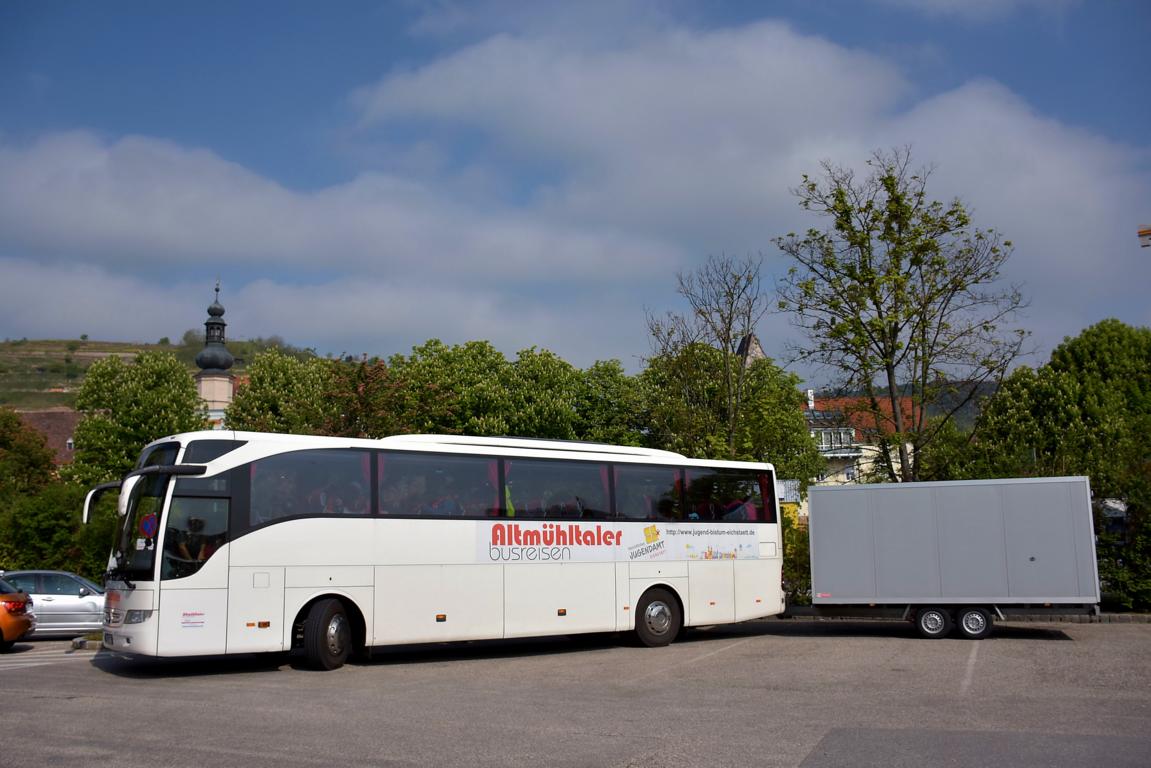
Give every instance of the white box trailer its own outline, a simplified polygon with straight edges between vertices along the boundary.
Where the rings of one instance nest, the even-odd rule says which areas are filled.
[[[978,640],[990,633],[994,616],[1003,617],[1003,607],[1014,613],[1068,613],[1097,612],[1100,598],[1089,484],[1087,477],[1041,478],[813,487],[808,491],[813,607],[822,615],[888,616],[913,620],[923,637],[944,637],[955,627],[962,636]]]

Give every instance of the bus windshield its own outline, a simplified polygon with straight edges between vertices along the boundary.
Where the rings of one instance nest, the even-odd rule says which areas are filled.
[[[131,490],[124,516],[120,519],[112,555],[109,576],[131,580],[152,580],[154,576],[156,542],[160,527],[160,516],[170,477],[166,474],[142,475]],[[137,468],[173,463],[180,446],[174,442],[156,446],[142,455]]]
[[[128,579],[152,580],[154,574],[156,539],[159,529],[160,514],[169,479],[169,475],[151,475],[141,477],[139,482],[133,487],[128,502],[126,515],[120,519],[113,556],[113,575]]]

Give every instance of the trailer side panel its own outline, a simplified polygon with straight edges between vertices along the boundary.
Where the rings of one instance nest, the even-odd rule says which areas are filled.
[[[957,605],[1098,603],[1099,593],[1088,479],[1078,477],[826,487],[811,488],[809,521],[814,602],[818,604],[953,604]]]

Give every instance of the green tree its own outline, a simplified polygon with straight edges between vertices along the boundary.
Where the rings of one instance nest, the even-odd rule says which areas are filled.
[[[824,461],[812,439],[802,412],[802,398],[797,377],[782,370],[769,359],[763,358],[746,363],[737,357],[739,364],[744,366],[743,418],[736,424],[734,437],[735,453],[731,454],[726,414],[727,402],[724,392],[723,351],[697,342],[674,355],[654,357],[641,375],[646,396],[647,436],[649,446],[674,451],[701,458],[727,458],[774,463],[780,477],[799,479],[805,489],[808,480],[823,471]]]
[[[0,517],[0,529],[5,530],[4,539],[12,551],[1,560],[7,568],[42,568],[70,570],[89,574],[93,572],[81,542],[81,513],[86,489],[78,484],[54,482],[42,488],[38,493],[21,496]],[[110,530],[101,545],[103,561],[107,559],[111,536]],[[95,572],[102,572],[105,562],[100,562]]]
[[[436,338],[412,349],[410,356],[396,355],[387,361],[395,375],[402,380],[409,412],[422,414],[423,422],[416,431],[452,434],[491,436],[512,434],[512,406],[506,383],[514,375],[511,363],[487,341],[473,341],[460,345],[448,346]]]
[[[393,368],[379,358],[364,358],[354,362],[341,361],[332,365],[329,393],[324,397],[331,403],[331,411],[322,431],[326,434],[367,438],[379,438],[391,435],[425,431],[429,425],[442,422],[452,409],[449,393],[437,386],[429,386],[420,391],[408,386]]]
[[[511,365],[511,375],[505,382],[509,410],[507,417],[511,434],[530,437],[571,440],[578,437],[579,416],[577,406],[582,390],[583,376],[581,371],[549,351],[533,347],[519,352],[517,358]]]
[[[1008,327],[1024,301],[1018,288],[995,289],[1001,269],[1011,253],[1011,243],[994,231],[973,228],[966,208],[958,199],[946,204],[927,198],[928,169],[912,171],[910,149],[873,153],[870,177],[861,180],[850,170],[823,163],[823,179],[804,178],[795,193],[802,208],[831,220],[828,230],[809,229],[802,238],[793,233],[775,240],[780,249],[795,262],[779,285],[780,309],[792,312],[793,323],[806,335],[806,343],[794,347],[797,359],[818,363],[840,372],[844,389],[863,392],[867,411],[874,420],[887,479],[909,481],[920,479],[920,456],[955,414],[967,405],[985,383],[1000,380],[1020,353],[1025,332]],[[914,405],[909,418],[900,404],[907,395]]]
[[[720,350],[701,342],[695,342],[651,357],[640,376],[645,405],[644,410],[646,426],[645,442],[648,447],[665,449],[700,458],[734,458],[726,439],[721,385],[717,372],[722,370]]]
[[[790,606],[811,604],[810,540],[807,525],[799,525],[797,520],[790,515],[781,515],[783,550],[782,578],[786,604]]]
[[[143,445],[166,435],[200,429],[205,426],[205,410],[189,372],[169,353],[141,352],[130,365],[114,355],[92,364],[77,394],[76,407],[82,416],[75,432],[75,458],[66,476],[86,486],[117,478],[131,470]]]
[[[272,348],[255,356],[247,370],[248,381],[238,387],[233,400],[225,415],[225,422],[231,429],[296,434],[319,434],[331,425],[335,414],[334,405],[329,396],[333,388],[334,363],[320,358],[301,359]]]
[[[404,431],[496,436],[505,435],[559,439],[578,439],[636,444],[639,438],[638,415],[640,399],[636,380],[626,375],[618,361],[598,362],[583,372],[549,351],[533,347],[521,351],[512,362],[485,340],[450,346],[435,338],[413,349],[409,356],[396,355],[388,360],[391,381],[402,394],[402,401],[395,406]]]
[[[611,444],[637,446],[642,445],[644,425],[642,421],[643,397],[642,389],[638,378],[628,375],[619,360],[598,361],[583,371],[576,398],[576,416],[575,431],[578,439]]]
[[[0,501],[22,494],[34,492],[45,485],[51,480],[54,469],[54,457],[43,436],[38,432],[25,424],[17,413],[9,408],[0,408]]]

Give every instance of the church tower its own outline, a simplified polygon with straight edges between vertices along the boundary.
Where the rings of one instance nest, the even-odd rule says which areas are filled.
[[[200,370],[195,376],[198,391],[201,398],[207,406],[210,425],[217,429],[223,428],[224,411],[232,401],[234,390],[234,376],[229,371],[234,364],[234,358],[225,346],[225,331],[226,323],[222,318],[226,311],[219,301],[219,280],[215,288],[215,299],[207,311],[209,316],[205,323],[205,345],[194,360]]]

